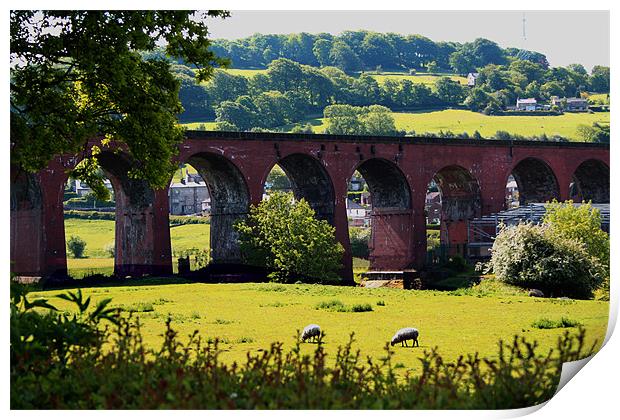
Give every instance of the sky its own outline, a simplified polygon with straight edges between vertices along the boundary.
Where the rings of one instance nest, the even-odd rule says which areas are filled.
[[[393,32],[403,34],[421,34],[435,41],[469,42],[479,37],[490,39],[503,47],[517,47],[544,53],[552,66],[565,66],[572,63],[581,63],[589,70],[595,65],[610,65],[610,24],[609,11],[473,11],[431,11],[427,10],[419,11],[316,11],[237,11],[233,9],[231,18],[210,20],[208,25],[212,38],[239,39],[258,33],[284,34],[304,32],[313,33],[328,32],[336,35],[346,30],[357,30],[362,29],[380,32]],[[526,36],[523,38],[523,19],[524,15]]]

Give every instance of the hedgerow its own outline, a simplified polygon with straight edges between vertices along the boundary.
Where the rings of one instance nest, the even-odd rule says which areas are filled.
[[[334,361],[329,363],[322,336],[311,355],[302,354],[300,342],[287,351],[281,343],[273,343],[268,349],[249,354],[243,363],[226,364],[220,361],[219,339],[202,339],[196,331],[185,341],[181,341],[168,319],[161,349],[151,349],[144,346],[139,322],[130,315],[121,317],[120,310],[109,307],[110,299],[102,301],[93,308],[80,292],[60,295],[78,306],[77,314],[60,313],[43,299],[30,301],[23,286],[13,284],[11,301],[10,394],[12,409],[152,409],[156,408],[201,409],[267,408],[272,409],[501,409],[525,407],[541,403],[552,397],[559,381],[562,363],[586,357],[593,351],[584,348],[585,329],[574,335],[566,334],[559,339],[556,349],[541,356],[536,344],[518,336],[508,343],[500,342],[498,356],[491,359],[471,355],[459,357],[455,362],[446,362],[435,349],[425,350],[421,358],[422,372],[417,376],[397,374],[398,365],[392,366],[392,352],[386,342],[385,357],[377,361],[361,357],[360,350],[354,350],[354,336],[338,350]]]

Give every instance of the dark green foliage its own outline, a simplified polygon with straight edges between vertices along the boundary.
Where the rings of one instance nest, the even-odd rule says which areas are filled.
[[[370,228],[354,227],[349,228],[350,241],[352,256],[354,257],[367,259],[369,255]]]
[[[533,328],[542,329],[566,328],[577,327],[583,325],[579,322],[565,317],[563,317],[557,321],[548,319],[546,318],[542,318],[533,322],[532,325]]]
[[[342,302],[338,300],[332,300],[328,301],[321,302],[315,306],[315,309],[321,309],[338,312],[366,312],[373,311],[371,304],[360,304],[346,305]]]
[[[73,258],[84,258],[84,252],[86,248],[86,242],[79,237],[71,236],[67,242],[67,247]]]
[[[89,139],[102,135],[106,141],[113,139],[125,146],[132,159],[131,176],[147,179],[153,186],[164,187],[169,181],[169,174],[175,169],[171,158],[176,152],[176,145],[182,138],[183,132],[177,123],[177,116],[182,110],[178,95],[181,83],[170,71],[170,61],[154,54],[146,59],[138,51],[153,51],[158,43],[166,43],[166,54],[197,66],[196,79],[203,82],[211,75],[214,66],[226,65],[229,61],[218,58],[211,50],[206,23],[208,17],[226,17],[229,13],[220,11],[196,12],[196,19],[193,11],[50,11],[14,10],[10,12],[11,106],[11,164],[32,172],[42,169],[52,157],[60,154],[83,152]],[[72,172],[72,177],[85,180],[102,199],[107,194],[100,177],[96,176],[98,148],[92,147],[92,156],[81,161]]]
[[[463,256],[459,255],[450,256],[444,266],[448,269],[456,272],[457,273],[465,272],[468,268],[467,262]]]
[[[34,308],[52,308],[44,299],[31,301],[13,285],[11,301],[10,396],[12,409],[261,409],[506,409],[532,406],[549,400],[555,392],[564,362],[578,360],[590,355],[593,349],[584,348],[585,330],[573,336],[567,332],[560,338],[556,349],[543,356],[536,344],[517,337],[510,343],[500,342],[498,356],[491,359],[481,359],[476,355],[463,356],[454,362],[446,362],[435,349],[421,351],[422,373],[418,376],[397,376],[398,365],[391,365],[393,352],[386,343],[386,357],[378,361],[368,360],[353,348],[354,338],[339,348],[334,363],[329,363],[324,346],[319,342],[312,354],[303,355],[300,342],[287,351],[281,343],[274,343],[267,349],[257,354],[249,354],[246,362],[230,365],[221,362],[219,344],[228,340],[201,338],[196,331],[183,343],[168,320],[161,349],[149,349],[144,346],[138,321],[118,316],[118,311],[108,307],[109,300],[102,301],[92,311],[89,298],[85,301],[80,292],[62,295],[79,307],[77,316],[62,315],[54,311],[43,313]],[[252,337],[242,337],[236,342],[253,342]]]

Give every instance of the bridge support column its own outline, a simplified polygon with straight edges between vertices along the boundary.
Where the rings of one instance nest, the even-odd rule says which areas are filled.
[[[414,196],[413,230],[413,268],[418,269],[423,268],[426,263],[427,245],[426,219],[425,210],[425,195],[418,196]]]
[[[341,271],[341,277],[344,285],[355,285],[353,274],[352,257],[348,226],[348,220],[346,210],[346,188],[336,188],[335,194],[336,196],[334,210],[333,221],[335,229],[335,234],[336,240],[344,247],[344,252],[342,262],[343,267]]]
[[[144,185],[128,187],[129,185],[121,186],[118,179],[110,178],[115,187],[116,196],[115,251],[115,274],[121,276],[164,275],[172,273],[167,191],[163,190],[154,191]],[[124,180],[131,185],[137,182]]]
[[[372,221],[372,229],[370,251],[370,269],[373,271],[399,271],[409,267],[412,259],[412,247],[411,245],[413,225],[413,213],[411,209],[396,209],[374,208],[371,215]]]

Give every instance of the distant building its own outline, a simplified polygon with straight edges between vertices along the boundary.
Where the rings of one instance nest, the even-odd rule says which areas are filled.
[[[427,193],[425,205],[426,219],[427,224],[436,224],[440,223],[441,219],[441,211],[442,207],[441,202],[441,194],[437,191]]]
[[[362,177],[358,177],[354,175],[351,179],[349,185],[349,190],[357,192],[357,191],[361,191],[365,188],[364,187],[366,184],[363,178]]]
[[[470,87],[474,87],[479,76],[479,73],[475,72],[476,73],[468,73],[467,78],[467,85]]]
[[[211,201],[207,186],[200,176],[196,174],[190,174],[186,172],[184,176],[179,183],[172,182],[169,189],[169,212],[173,215],[190,215],[199,214],[206,215],[210,213],[211,207]]]
[[[534,98],[530,98],[522,99],[518,98],[516,104],[516,110],[523,111],[535,111],[537,108],[537,100]]]
[[[358,227],[370,225],[370,211],[353,200],[347,199],[346,202],[346,207],[347,217],[351,226],[358,226]]]
[[[88,184],[77,179],[75,179],[74,191],[78,196],[82,197],[92,192],[92,189],[88,185]],[[109,190],[112,196],[114,192],[113,187],[109,179],[104,179],[104,183],[105,187]]]
[[[518,187],[516,181],[512,175],[510,175],[507,182],[506,191],[506,203],[508,209],[518,207],[519,205],[519,198]]]
[[[587,99],[573,97],[569,98],[560,98],[556,96],[551,97],[551,102],[552,106],[557,106],[561,108],[566,111],[579,112],[583,112],[588,110],[588,104]]]

